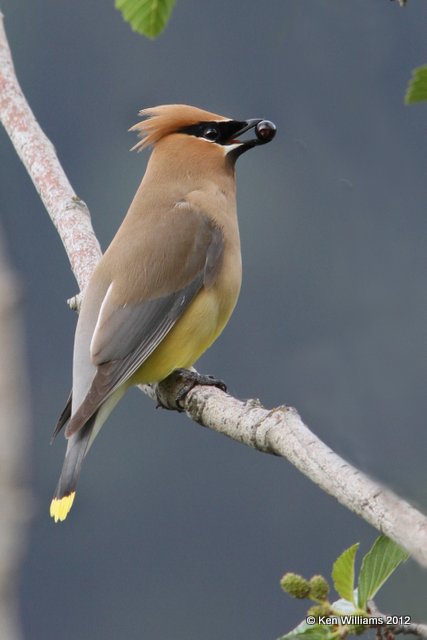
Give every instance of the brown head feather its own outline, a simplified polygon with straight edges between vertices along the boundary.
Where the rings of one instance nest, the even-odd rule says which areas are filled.
[[[230,119],[195,107],[184,105],[172,104],[149,108],[140,111],[139,115],[147,119],[132,126],[130,131],[136,131],[141,139],[132,149],[139,151],[148,146],[156,144],[162,138],[176,132],[181,128],[205,121],[219,121]]]

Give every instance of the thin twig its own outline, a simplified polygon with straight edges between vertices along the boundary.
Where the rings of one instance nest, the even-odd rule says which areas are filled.
[[[388,638],[387,633],[391,633],[393,637],[397,635],[413,635],[422,638],[427,638],[427,624],[408,622],[410,623],[393,623],[394,618],[400,619],[401,618],[405,620],[406,616],[391,616],[380,611],[374,601],[369,601],[368,604],[370,616],[384,621],[384,624],[379,626],[378,633],[381,638]]]

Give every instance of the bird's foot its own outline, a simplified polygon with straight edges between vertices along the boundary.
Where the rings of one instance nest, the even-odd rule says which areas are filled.
[[[223,381],[213,376],[201,374],[193,370],[183,369],[176,369],[170,376],[160,383],[157,392],[158,407],[169,409],[177,410],[181,412],[184,411],[183,402],[188,393],[196,386],[214,386],[225,392],[227,391],[227,386]],[[172,405],[170,401],[171,393],[173,394],[174,402]]]
[[[180,380],[183,384],[176,396],[177,405],[182,402],[187,394],[196,386],[214,386],[225,392],[227,391],[227,386],[222,380],[210,375],[199,374],[198,372],[185,369],[177,369],[175,373],[179,376]]]

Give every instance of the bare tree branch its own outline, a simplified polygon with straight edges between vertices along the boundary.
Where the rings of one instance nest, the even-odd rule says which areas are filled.
[[[101,257],[101,250],[92,227],[89,211],[85,203],[77,197],[66,176],[59,162],[52,144],[42,131],[24,96],[15,74],[12,58],[5,31],[3,15],[0,11],[0,108],[1,120],[12,142],[47,210],[60,236],[70,261],[72,269],[81,290],[84,289],[94,268]]]
[[[378,627],[373,626],[373,628],[377,628],[377,636],[386,640],[389,638],[393,638],[398,635],[413,635],[422,638],[427,638],[427,625],[420,623],[392,624],[386,622]],[[390,618],[393,619],[395,616],[388,616],[379,610],[374,601],[370,600],[368,604],[369,608],[369,612],[372,617],[386,621]],[[401,616],[396,616],[398,618]]]
[[[188,394],[182,407],[177,407],[175,399],[182,382],[177,374],[173,374],[157,387],[144,387],[144,391],[167,407],[184,409],[191,419],[261,451],[285,457],[321,488],[407,550],[423,565],[427,567],[427,518],[408,503],[366,476],[337,455],[316,437],[303,423],[296,410],[289,407],[279,407],[269,411],[255,401],[242,402],[212,387],[197,387]],[[81,288],[85,286],[95,265],[101,254],[91,226],[87,208],[75,196],[54,153],[52,146],[41,130],[27,104],[16,79],[5,35],[2,28],[0,35],[0,116],[62,238],[74,272]]]
[[[196,387],[188,393],[181,407],[175,400],[179,396],[182,385],[179,375],[174,373],[148,393],[161,404],[171,409],[184,409],[189,417],[200,424],[230,437],[260,451],[284,457],[322,489],[334,497],[342,504],[410,552],[422,565],[427,566],[427,518],[407,502],[365,475],[334,452],[307,428],[294,407],[280,406],[268,411],[258,401],[250,400],[242,402],[215,388],[209,387]]]

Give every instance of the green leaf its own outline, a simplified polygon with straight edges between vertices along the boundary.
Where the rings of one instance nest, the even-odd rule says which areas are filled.
[[[366,555],[363,560],[359,576],[358,585],[358,604],[361,609],[365,609],[368,600],[372,599],[381,587],[398,566],[402,562],[406,561],[410,554],[405,551],[388,538],[384,536],[380,536]]]
[[[287,634],[279,638],[278,640],[335,640],[337,637],[337,632],[328,625],[321,624],[309,625],[303,620],[297,627]]]
[[[133,30],[150,38],[154,38],[160,34],[164,29],[170,18],[173,7],[176,0],[115,0],[115,5],[116,9],[120,10],[125,21],[129,22]]]
[[[356,543],[341,554],[333,564],[332,575],[335,589],[341,598],[354,603],[354,587],[355,565],[355,557],[360,543]]]
[[[408,84],[408,85],[404,100],[405,104],[410,105],[427,100],[427,65],[424,65],[412,70],[412,76]]]

